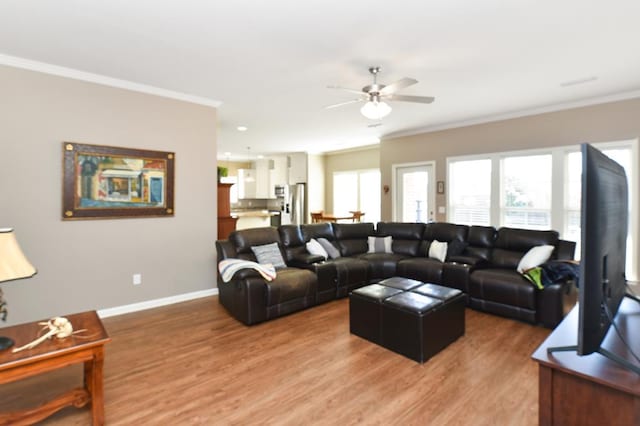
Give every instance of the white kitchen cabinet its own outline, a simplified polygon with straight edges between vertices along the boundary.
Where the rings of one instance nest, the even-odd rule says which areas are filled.
[[[272,181],[273,166],[274,162],[269,159],[258,159],[253,164],[253,168],[249,169],[238,169],[239,199],[260,199],[275,198],[275,194]]]
[[[289,155],[289,184],[303,183],[307,182],[307,153],[293,153]]]
[[[274,167],[273,168],[271,176],[271,186],[274,187],[277,185],[284,185],[288,184],[288,161],[287,156],[275,156],[273,157],[269,157],[273,162]],[[274,193],[276,191],[271,191]]]
[[[238,199],[248,199],[256,198],[256,169],[238,169]]]

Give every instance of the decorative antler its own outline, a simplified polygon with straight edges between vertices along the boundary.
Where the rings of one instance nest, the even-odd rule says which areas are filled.
[[[55,317],[48,320],[50,321],[38,323],[44,326],[41,332],[47,329],[50,330],[33,341],[21,347],[13,349],[12,353],[15,353],[27,349],[31,349],[48,339],[54,336],[58,338],[65,338],[77,333],[84,331],[85,330],[79,330],[74,333],[71,322],[67,318],[61,317]]]

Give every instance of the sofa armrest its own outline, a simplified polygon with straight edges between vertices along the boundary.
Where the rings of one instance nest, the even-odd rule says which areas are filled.
[[[573,260],[575,256],[576,243],[572,241],[563,240],[559,240],[556,250],[556,260]]]
[[[449,262],[443,263],[442,278],[442,284],[447,287],[459,289],[467,295],[469,292],[469,276],[473,266],[465,263]]]
[[[548,285],[542,290],[538,291],[537,298],[537,322],[542,323],[544,327],[553,329],[558,325],[576,303],[578,293],[574,281],[567,281],[562,283]]]
[[[326,260],[324,256],[318,255],[314,255],[307,253],[296,253],[290,261],[288,266],[299,267],[305,268],[310,265],[316,263],[322,262]]]
[[[452,256],[446,261],[449,263],[453,263],[464,264],[469,265],[473,269],[480,268],[488,266],[489,262],[487,260],[473,256],[469,256],[460,255],[456,256]]]
[[[266,320],[267,316],[265,303],[266,297],[266,288],[265,281],[256,271],[250,270],[242,270],[249,271],[245,277],[241,278],[236,274],[232,280],[226,283],[222,282],[218,283],[220,303],[237,319],[247,325],[258,323]],[[258,275],[254,277],[252,273]]]

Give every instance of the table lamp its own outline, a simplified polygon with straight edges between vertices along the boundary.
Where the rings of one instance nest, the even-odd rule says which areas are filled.
[[[13,229],[9,228],[0,228],[0,283],[13,280],[32,277],[37,272],[24,255],[16,239]],[[0,316],[4,322],[7,314],[6,303],[3,297],[2,289],[0,287]],[[10,347],[14,344],[13,340],[7,337],[0,336],[0,351]]]

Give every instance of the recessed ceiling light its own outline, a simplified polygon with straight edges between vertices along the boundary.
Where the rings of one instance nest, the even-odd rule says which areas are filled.
[[[237,130],[241,132],[244,132],[248,130],[248,127],[244,126],[237,126]]]
[[[598,77],[596,76],[588,76],[590,77],[586,77],[578,79],[567,81],[560,83],[561,88],[562,87],[566,87],[583,84],[587,83],[592,82],[598,79]]]
[[[257,158],[259,159],[263,159],[264,157],[264,155],[258,155]]]

